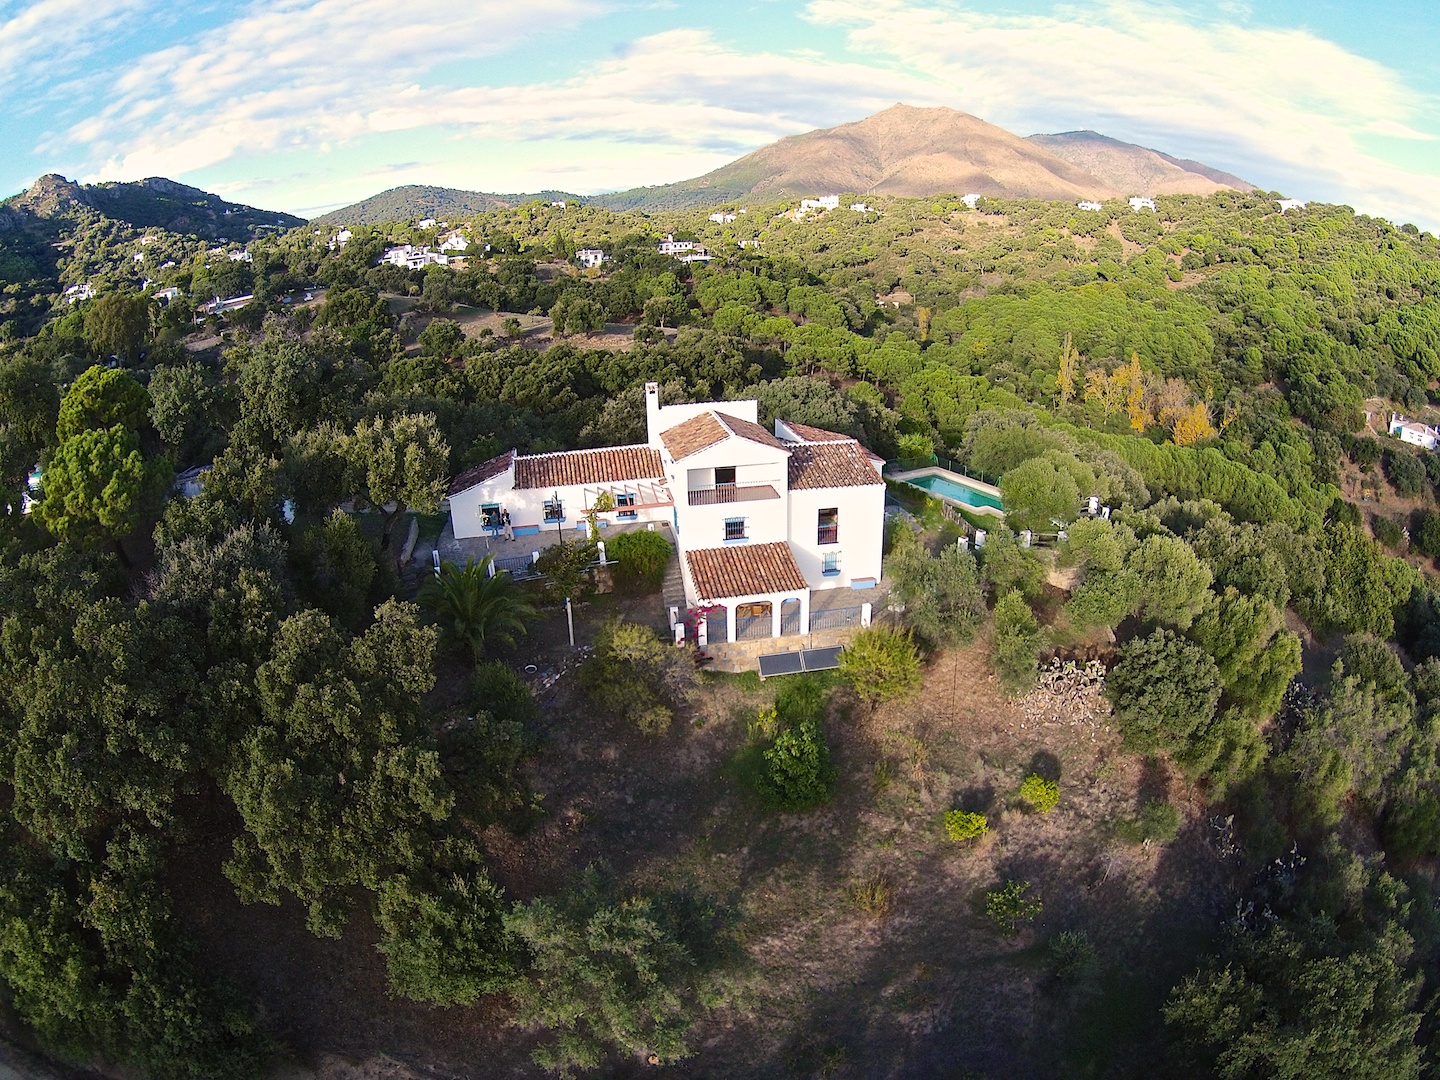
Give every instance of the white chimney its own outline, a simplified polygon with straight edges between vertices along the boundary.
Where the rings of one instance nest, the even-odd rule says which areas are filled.
[[[645,394],[647,429],[647,438],[649,443],[653,445],[657,443],[660,433],[660,414],[659,391],[658,382],[647,382],[645,386]]]

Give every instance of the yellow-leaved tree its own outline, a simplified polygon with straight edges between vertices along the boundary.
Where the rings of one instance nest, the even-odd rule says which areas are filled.
[[[1059,366],[1057,380],[1061,405],[1067,405],[1076,396],[1076,376],[1080,369],[1079,354],[1072,344],[1072,334],[1067,330],[1059,359]]]
[[[1176,419],[1172,432],[1173,443],[1178,446],[1189,446],[1215,437],[1216,432],[1211,422],[1207,406],[1203,403],[1197,402],[1181,412]]]

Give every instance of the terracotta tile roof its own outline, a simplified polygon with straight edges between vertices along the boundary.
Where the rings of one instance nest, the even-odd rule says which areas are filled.
[[[659,436],[674,460],[678,461],[710,447],[733,435],[757,443],[783,450],[789,447],[760,425],[716,410],[710,410],[663,431]]]
[[[842,442],[851,440],[850,436],[845,435],[787,420],[782,420],[785,426],[791,430],[802,442]]]
[[[568,451],[518,457],[516,461],[516,489],[538,489],[642,479],[664,479],[665,473],[659,452],[645,444],[587,450]]]
[[[729,428],[731,432],[742,438],[778,449],[788,449],[788,445],[779,439],[761,425],[718,411],[714,414],[721,424]]]
[[[879,485],[884,483],[867,453],[852,439],[841,443],[792,444],[788,468],[789,488],[793,490]]]
[[[678,461],[707,448],[729,437],[729,431],[708,411],[680,423],[662,432],[660,438],[674,460]]]
[[[515,452],[513,449],[459,473],[452,481],[447,491],[447,495],[455,495],[478,485],[507,471],[515,457]]]
[[[698,598],[704,600],[752,596],[809,589],[786,542],[690,550],[685,553]]]

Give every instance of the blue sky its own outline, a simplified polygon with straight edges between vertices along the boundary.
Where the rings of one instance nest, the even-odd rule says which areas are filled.
[[[1086,128],[1206,162],[1292,196],[1349,203],[1361,211],[1440,227],[1440,69],[1425,53],[1440,34],[1440,2],[1415,0],[1222,0],[1203,3],[893,0],[622,2],[615,0],[425,0],[257,0],[237,5],[202,1],[181,7],[158,0],[0,0],[0,192],[16,192],[47,170],[90,181],[164,175],[264,207],[312,215],[401,183],[433,183],[502,193],[557,188],[584,194],[692,177],[781,136],[862,117],[896,102],[957,107],[1023,135]]]

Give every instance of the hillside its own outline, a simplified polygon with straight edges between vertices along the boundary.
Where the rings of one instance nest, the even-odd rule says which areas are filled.
[[[406,185],[387,190],[364,200],[330,212],[315,219],[318,224],[364,225],[429,217],[441,218],[466,217],[499,209],[504,209],[537,200],[579,202],[580,196],[556,191],[548,191],[531,194],[496,194],[425,185]]]
[[[1240,178],[1190,160],[1176,158],[1135,144],[1127,143],[1088,130],[1054,134],[1034,134],[1025,141],[1041,146],[1052,154],[1083,170],[1117,193],[1151,196],[1169,194],[1208,194],[1225,189],[1252,191],[1254,186]]]
[[[289,230],[305,223],[304,218],[229,202],[216,195],[160,177],[153,177],[134,182],[85,185],[73,182],[58,174],[47,174],[36,180],[29,190],[0,204],[4,208],[46,219],[63,218],[85,208],[138,229],[157,228],[181,235],[194,235],[209,240],[248,240],[265,230]]]
[[[1224,187],[1251,188],[1245,182],[1200,165],[1089,133],[1022,138],[968,114],[948,108],[917,108],[898,104],[864,120],[782,139],[701,177],[669,185],[641,188],[598,197],[590,201],[614,209],[674,209],[732,201],[751,202],[774,196],[848,192],[912,196],[973,192],[1002,197],[1066,200],[1139,194],[1210,193]]]

